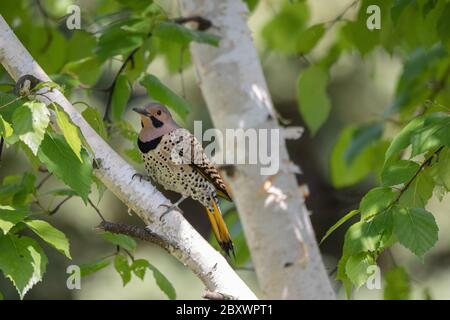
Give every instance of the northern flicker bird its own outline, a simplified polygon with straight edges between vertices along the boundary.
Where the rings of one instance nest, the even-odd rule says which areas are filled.
[[[214,234],[220,246],[228,256],[231,251],[234,255],[232,240],[218,205],[218,196],[232,202],[226,186],[217,169],[207,156],[198,140],[187,130],[179,126],[173,119],[168,109],[163,105],[156,103],[152,103],[144,108],[134,108],[133,110],[140,114],[142,128],[138,137],[138,146],[148,174],[150,178],[168,190],[174,191],[182,195],[178,201],[163,214],[167,213],[188,197],[198,201],[204,206]]]

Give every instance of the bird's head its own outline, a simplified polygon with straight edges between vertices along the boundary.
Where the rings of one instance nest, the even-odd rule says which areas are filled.
[[[140,135],[141,138],[145,138],[146,139],[141,141],[147,141],[151,139],[157,138],[161,136],[174,130],[179,127],[173,119],[171,114],[165,105],[157,103],[151,103],[145,107],[141,108],[133,108],[133,110],[139,114],[141,118],[141,125],[142,127]]]

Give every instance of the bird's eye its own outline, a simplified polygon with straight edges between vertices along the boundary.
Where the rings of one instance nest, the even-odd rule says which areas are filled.
[[[161,115],[162,111],[161,113],[161,110],[158,110],[157,113],[157,115]]]

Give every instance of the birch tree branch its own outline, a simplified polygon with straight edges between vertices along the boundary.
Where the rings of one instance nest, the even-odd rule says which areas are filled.
[[[267,298],[300,299],[334,299],[335,295],[324,267],[306,207],[295,178],[295,168],[289,158],[284,139],[281,137],[278,151],[280,155],[280,172],[271,176],[264,176],[260,174],[261,165],[238,165],[228,179],[234,192],[234,197],[242,222],[259,282]],[[248,13],[246,5],[240,0],[179,0],[182,16],[201,16],[211,21],[221,39],[219,48],[193,43],[190,47],[198,81],[216,128],[223,130],[233,128],[281,129],[277,122],[270,96],[258,57],[246,20]],[[248,153],[248,149],[235,151]],[[276,146],[271,146],[274,153]]]
[[[150,183],[146,181],[132,180],[132,176],[137,172],[109,146],[89,125],[80,114],[64,96],[61,92],[55,90],[45,95],[48,99],[41,97],[41,101],[48,104],[50,100],[60,105],[78,127],[93,151],[95,159],[99,166],[94,173],[112,193],[116,195],[122,202],[136,213],[150,229],[157,236],[168,245],[168,251],[189,268],[199,277],[209,291],[218,292],[242,299],[255,299],[256,297],[228,264],[224,257],[211,247],[207,241],[186,221],[182,215],[174,211],[166,215],[161,222],[159,218],[165,209],[161,204],[170,205],[170,201],[166,198]],[[0,61],[12,78],[16,80],[22,75],[31,74],[43,81],[49,81],[49,78],[24,47],[7,24],[0,14]]]

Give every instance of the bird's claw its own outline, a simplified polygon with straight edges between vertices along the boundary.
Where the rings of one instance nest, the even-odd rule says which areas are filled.
[[[139,177],[139,182],[142,182],[142,178],[143,179],[146,181],[150,181],[150,178],[147,176],[145,176],[139,173],[135,173],[134,175],[133,173],[132,179],[133,181],[135,177]]]
[[[183,211],[177,206],[179,205],[173,205],[161,204],[160,206],[166,207],[167,208],[161,215],[159,219],[162,221],[163,217],[168,213],[173,210],[176,209],[182,214],[183,214]]]

